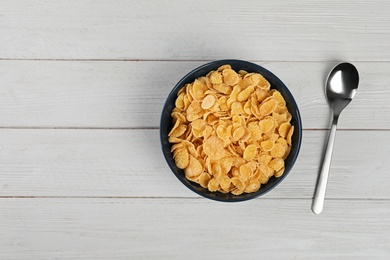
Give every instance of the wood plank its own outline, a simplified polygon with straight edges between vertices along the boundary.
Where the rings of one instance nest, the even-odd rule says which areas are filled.
[[[2,129],[0,133],[0,196],[12,196],[119,197],[199,197],[181,184],[171,172],[163,158],[157,130],[38,130],[8,130]],[[390,199],[390,181],[388,172],[390,162],[387,158],[389,151],[390,136],[388,131],[339,131],[337,134],[327,194],[327,198]],[[303,142],[298,160],[294,168],[286,178],[276,189],[264,196],[264,198],[312,198],[319,169],[326,131],[304,131]]]
[[[98,127],[109,128],[158,127],[163,105],[167,96],[177,81],[189,71],[205,62],[105,62],[47,61],[0,61],[0,127]],[[330,111],[324,96],[324,82],[329,70],[337,63],[329,62],[257,62],[272,71],[282,79],[294,95],[299,106],[303,120],[303,126],[307,129],[328,128],[330,123]],[[358,92],[354,100],[341,116],[338,128],[357,129],[390,129],[390,105],[388,98],[390,91],[385,82],[389,81],[390,63],[360,62],[355,63],[360,72],[361,80]]]
[[[14,0],[2,1],[0,31],[0,58],[39,59],[157,59],[203,60],[237,57],[245,59],[291,61],[325,61],[342,59],[358,61],[390,61],[389,33],[390,15],[390,3],[386,1],[314,1],[248,1],[200,1],[194,2],[174,0],[161,2],[128,1],[122,0],[114,3],[106,0],[92,1],[39,1]]]
[[[202,199],[0,199],[0,229],[5,235],[0,237],[0,258],[5,259],[121,259],[245,259],[263,258],[273,259],[388,259],[390,255],[389,241],[390,225],[390,201],[373,200],[330,200],[322,215],[313,215],[310,210],[310,200],[264,200],[258,199],[248,202],[233,204],[220,203]]]

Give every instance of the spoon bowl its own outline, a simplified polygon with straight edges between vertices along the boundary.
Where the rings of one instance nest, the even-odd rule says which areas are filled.
[[[358,87],[359,79],[359,75],[357,70],[355,66],[349,63],[342,63],[333,68],[333,69],[330,73],[326,82],[325,91],[328,102],[334,113],[339,115],[344,108],[351,102],[356,93]]]
[[[339,116],[342,111],[352,100],[356,93],[359,82],[359,75],[355,66],[349,63],[341,63],[332,69],[326,81],[325,90],[327,100],[333,112],[333,119],[331,128],[319,176],[315,193],[313,200],[312,209],[315,214],[322,213],[330,166],[336,131]]]

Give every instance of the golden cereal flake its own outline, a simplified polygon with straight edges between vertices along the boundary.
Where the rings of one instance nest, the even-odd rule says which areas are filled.
[[[294,130],[294,126],[291,126],[289,131],[286,137],[287,142],[291,147],[292,141],[292,137]]]
[[[272,99],[264,100],[260,107],[260,114],[264,115],[265,116],[271,114],[274,110],[275,112],[276,106],[277,108],[277,103],[275,99],[271,98]]]
[[[214,72],[211,72],[209,77],[210,81],[213,85],[216,84],[221,84],[223,82],[223,78],[221,73],[217,71],[212,71]]]
[[[217,100],[215,96],[211,95],[207,95],[203,100],[201,104],[201,107],[205,110],[210,108],[213,107]]]
[[[257,149],[256,145],[252,144],[250,145],[248,145],[245,149],[244,153],[243,154],[243,158],[248,161],[253,159],[256,155],[257,151]]]
[[[224,69],[222,73],[223,77],[223,81],[228,85],[233,86],[237,84],[239,80],[239,76],[238,75],[234,70],[230,69]]]
[[[208,186],[209,181],[211,180],[211,176],[208,173],[204,172],[200,175],[199,179],[199,183],[203,188],[207,188]]]
[[[176,154],[175,158],[175,162],[178,168],[183,169],[185,169],[189,164],[189,155],[187,150],[185,149],[180,149]]]
[[[229,154],[224,148],[224,141],[216,136],[212,135],[203,143],[203,150],[207,156],[208,156],[213,160],[218,160],[229,155]]]
[[[269,163],[268,166],[274,170],[277,171],[281,169],[283,166],[284,168],[284,160],[281,158],[274,158],[276,159],[272,159]]]

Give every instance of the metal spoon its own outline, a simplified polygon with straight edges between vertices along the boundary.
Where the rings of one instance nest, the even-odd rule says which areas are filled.
[[[327,100],[333,112],[333,120],[324,156],[320,173],[312,206],[312,211],[316,214],[322,213],[324,201],[327,183],[335,137],[338,119],[341,112],[351,101],[355,95],[358,87],[359,79],[358,72],[354,65],[347,63],[342,63],[333,68],[333,69],[328,76],[325,87]]]

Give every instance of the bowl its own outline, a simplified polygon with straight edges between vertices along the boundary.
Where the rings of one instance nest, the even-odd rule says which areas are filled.
[[[193,70],[183,77],[173,88],[167,98],[162,112],[160,124],[160,137],[163,154],[170,168],[177,178],[187,187],[194,192],[206,198],[218,201],[227,202],[233,202],[244,201],[261,196],[269,192],[284,180],[292,169],[297,159],[301,144],[302,136],[302,124],[298,106],[289,90],[281,80],[271,72],[264,68],[256,64],[247,61],[228,59],[213,61],[203,65]],[[175,163],[171,149],[172,144],[168,140],[168,134],[172,127],[172,120],[171,113],[175,106],[175,102],[178,92],[185,84],[193,82],[196,79],[207,74],[212,70],[216,70],[224,64],[229,64],[234,71],[244,70],[251,72],[259,73],[269,81],[271,85],[271,89],[275,89],[279,91],[285,99],[287,107],[292,116],[290,123],[294,126],[294,132],[292,138],[292,145],[291,150],[288,156],[285,160],[285,171],[283,175],[278,178],[272,176],[266,184],[262,184],[260,188],[257,192],[249,193],[244,193],[240,195],[234,195],[230,193],[212,192],[196,183],[190,181],[185,177],[184,170],[178,168]]]

